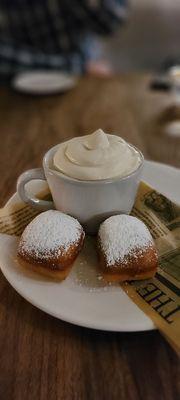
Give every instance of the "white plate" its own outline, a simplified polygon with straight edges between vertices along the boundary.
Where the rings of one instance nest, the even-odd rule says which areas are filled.
[[[43,95],[54,94],[60,92],[66,91],[74,87],[77,83],[77,79],[75,76],[60,72],[52,71],[30,71],[32,72],[27,72],[16,75],[13,80],[12,85],[15,89],[24,93],[36,95]]]
[[[51,282],[42,278],[31,274],[27,274],[19,268],[16,262],[16,255],[18,239],[10,236],[0,234],[0,264],[3,273],[12,286],[28,301],[40,309],[62,320],[78,325],[91,328],[112,331],[142,331],[154,329],[153,323],[128,297],[119,286],[104,286],[103,282],[97,279],[97,275],[93,267],[93,258],[92,261],[92,268],[88,269],[84,264],[82,270],[82,262],[80,257],[73,268],[71,273],[67,279],[61,283]],[[157,189],[175,201],[179,201],[180,195],[180,170],[165,165],[152,162],[145,162],[145,166],[143,175],[143,179]],[[42,183],[31,181],[31,191],[36,192],[42,189]],[[12,204],[20,201],[16,193],[7,203]],[[92,254],[88,254],[91,260]]]

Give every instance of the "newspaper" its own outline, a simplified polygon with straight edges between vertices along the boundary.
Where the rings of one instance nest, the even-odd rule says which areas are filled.
[[[180,282],[180,207],[158,192],[143,182],[141,182],[138,191],[135,203],[131,214],[141,219],[148,227],[154,239],[159,255],[159,265],[158,270],[154,278],[140,281],[132,281],[128,283],[121,285],[127,294],[141,309],[146,314],[150,317],[156,326],[167,339],[177,352],[180,352],[180,309],[179,304]],[[39,212],[31,207],[20,202],[19,204],[8,205],[0,210],[0,233],[12,235],[20,236],[26,226]],[[50,194],[46,191],[39,193],[38,197],[49,200]]]

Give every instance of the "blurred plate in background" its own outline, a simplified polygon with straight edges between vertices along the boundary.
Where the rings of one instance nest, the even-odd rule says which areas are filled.
[[[13,88],[18,91],[29,94],[37,95],[41,95],[54,94],[59,92],[63,92],[72,89],[77,83],[77,77],[66,73],[51,71],[33,71],[29,72],[26,72],[18,74],[13,78],[12,84]]]

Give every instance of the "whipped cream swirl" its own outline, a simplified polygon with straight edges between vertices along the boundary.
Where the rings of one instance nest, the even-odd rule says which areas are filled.
[[[137,169],[141,162],[141,157],[139,152],[120,137],[104,133],[100,128],[92,134],[74,138],[60,144],[58,149],[54,156],[53,161],[55,169],[70,177],[80,180],[98,180],[119,177],[123,177],[131,173]]]

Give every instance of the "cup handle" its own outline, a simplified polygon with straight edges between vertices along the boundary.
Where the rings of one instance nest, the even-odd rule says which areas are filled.
[[[26,171],[19,176],[17,183],[17,191],[19,196],[24,202],[37,209],[42,210],[54,209],[54,203],[51,201],[41,200],[36,197],[30,196],[27,192],[25,186],[29,181],[38,179],[47,181],[44,172],[42,168],[36,168]]]

